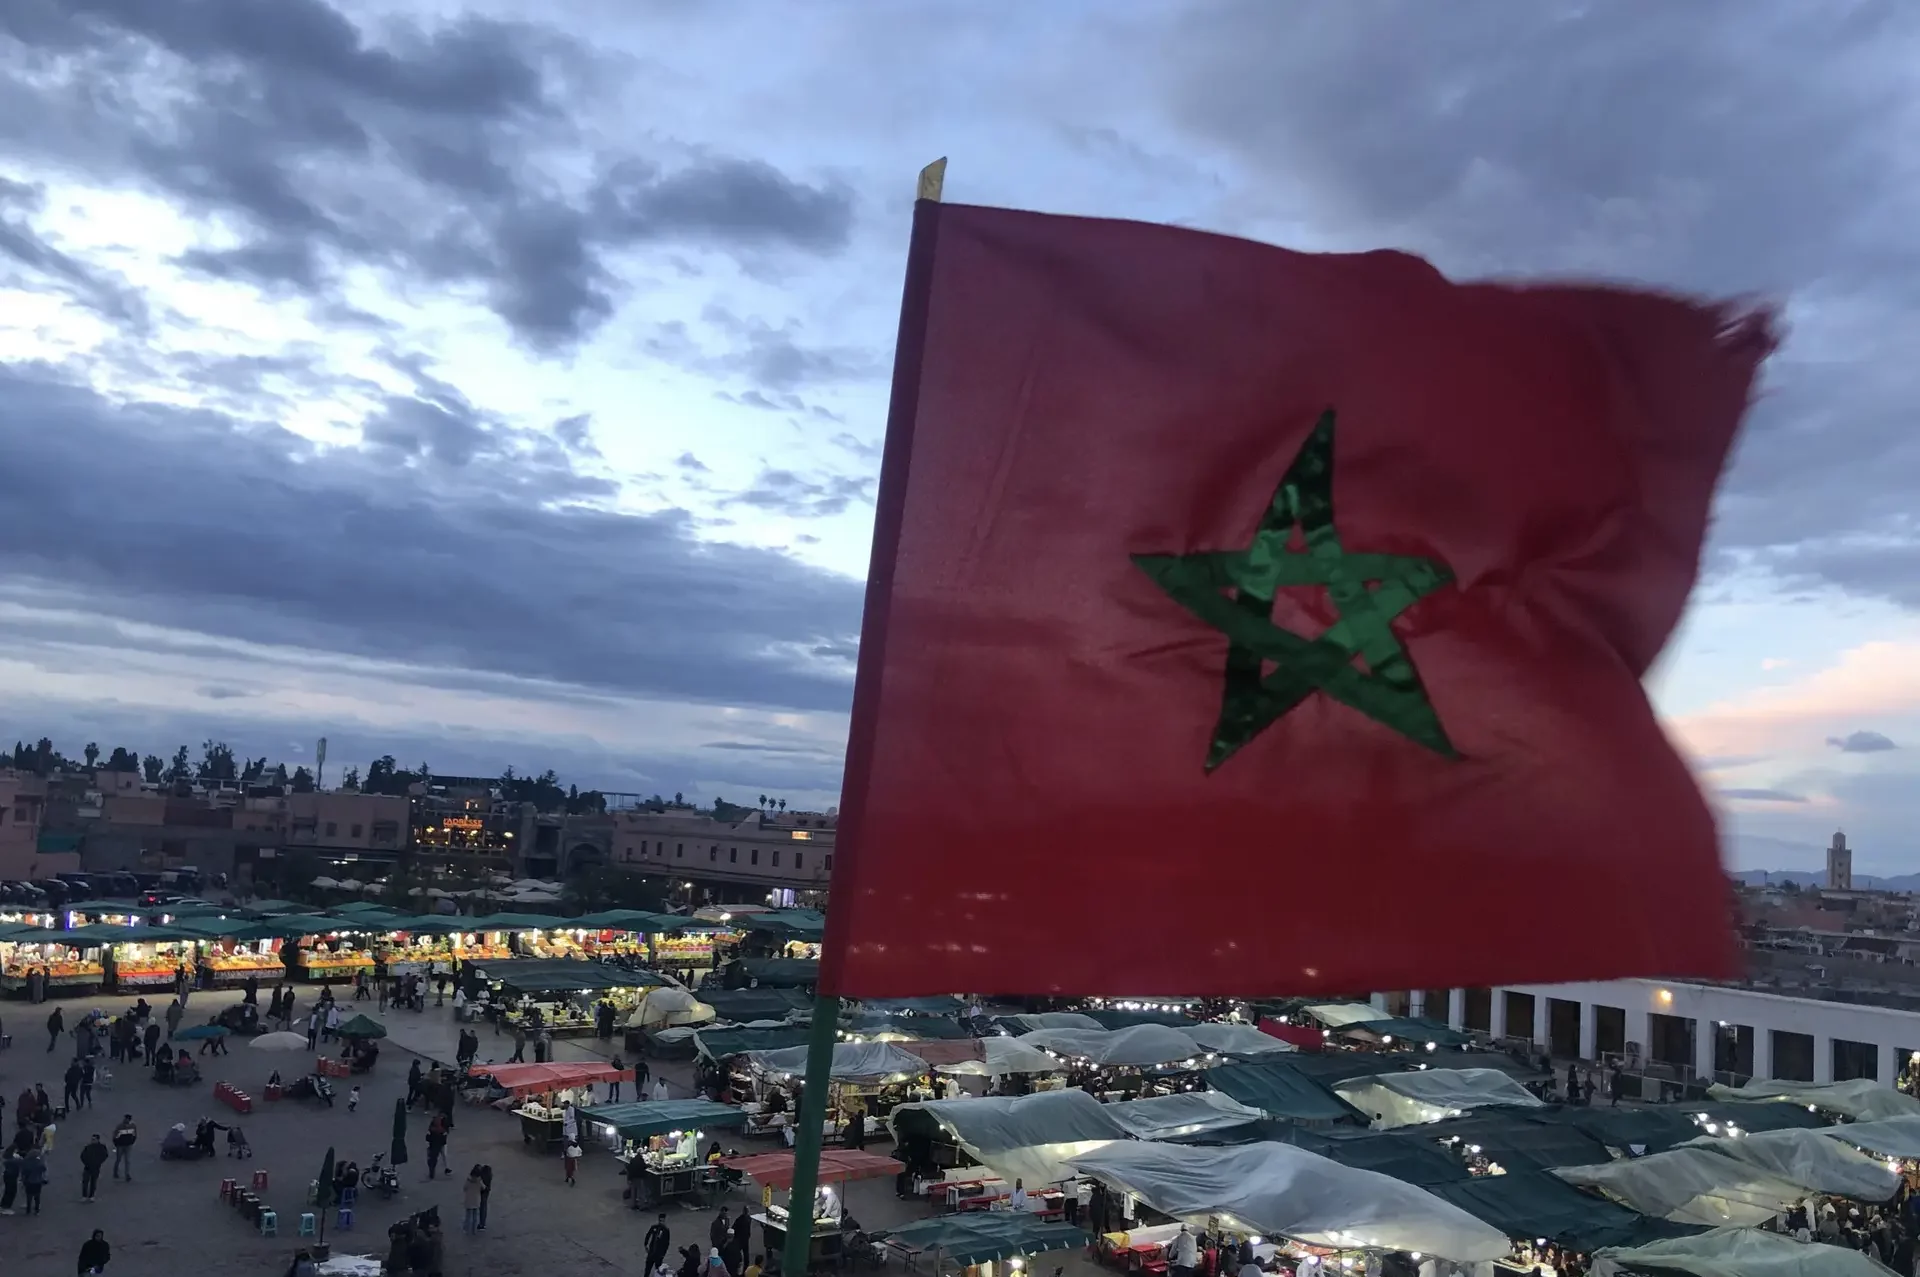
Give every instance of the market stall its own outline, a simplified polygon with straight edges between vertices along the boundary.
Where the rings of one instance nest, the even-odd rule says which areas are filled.
[[[699,1145],[709,1130],[736,1129],[744,1123],[746,1115],[734,1107],[698,1100],[671,1100],[602,1105],[577,1111],[584,1128],[622,1164],[631,1189],[630,1204],[636,1211],[670,1199],[706,1195],[713,1190],[717,1172],[703,1163]]]
[[[1156,1211],[1199,1228],[1219,1226],[1341,1252],[1344,1259],[1360,1259],[1370,1252],[1418,1252],[1459,1262],[1502,1260],[1512,1251],[1507,1234],[1425,1190],[1384,1175],[1348,1167],[1291,1145],[1267,1142],[1215,1149],[1132,1141],[1109,1145],[1069,1158],[1070,1168],[1134,1197]]]
[[[37,972],[45,980],[47,996],[72,996],[99,992],[106,982],[102,944],[75,937],[73,932],[29,927],[0,940],[0,991],[23,996],[28,992],[31,975]]]
[[[197,936],[183,929],[155,926],[119,926],[103,923],[80,929],[100,943],[106,986],[116,992],[164,989],[173,986],[183,974],[191,983],[198,984],[199,966],[196,950]]]
[[[1110,1116],[1105,1105],[1076,1089],[1016,1097],[991,1097],[906,1104],[894,1109],[889,1122],[898,1142],[913,1143],[917,1162],[938,1172],[945,1179],[993,1186],[992,1182],[1022,1180],[1029,1188],[1060,1182],[1075,1176],[1066,1159],[1113,1143],[1133,1141],[1133,1133]],[[979,1165],[991,1172],[983,1176],[968,1170]]]
[[[236,987],[252,979],[259,981],[277,981],[285,977],[286,969],[279,950],[281,932],[270,922],[233,917],[209,916],[177,919],[172,929],[197,937],[200,945],[199,961],[204,980],[209,980],[214,987]]]
[[[928,1066],[924,1060],[892,1044],[841,1042],[833,1048],[823,1139],[851,1143],[855,1148],[884,1133],[884,1116],[900,1104],[933,1099],[933,1092],[925,1085]],[[775,1050],[750,1052],[745,1058],[753,1077],[753,1102],[743,1107],[754,1112],[763,1111],[769,1091],[788,1087],[806,1075],[809,1047],[802,1045]],[[783,1137],[792,1143],[791,1126],[781,1122]],[[788,1104],[779,1116],[790,1117],[798,1106]]]
[[[842,1255],[844,1213],[840,1196],[834,1185],[856,1180],[894,1177],[901,1167],[894,1159],[857,1150],[823,1150],[819,1156],[808,1267],[838,1263]],[[762,1211],[749,1217],[761,1226],[764,1254],[783,1255],[786,1238],[793,1225],[791,1197],[785,1202],[774,1200],[774,1190],[790,1190],[794,1179],[794,1154],[785,1152],[726,1158],[721,1165],[763,1185]]]
[[[1086,1248],[1093,1239],[1085,1230],[1065,1223],[1045,1221],[1034,1215],[996,1212],[926,1219],[891,1230],[886,1239],[886,1248],[902,1257],[909,1268],[918,1267],[927,1259],[932,1271],[947,1271],[1056,1251]]]
[[[1386,1074],[1334,1082],[1332,1091],[1370,1117],[1378,1130],[1439,1121],[1481,1107],[1498,1106],[1511,1109],[1545,1107],[1542,1101],[1502,1071],[1483,1068],[1465,1069],[1437,1069]]]
[[[524,1141],[544,1152],[561,1147],[565,1108],[570,1103],[578,1110],[593,1106],[593,1084],[632,1080],[634,1072],[595,1062],[591,1063],[507,1064],[476,1065],[469,1068],[469,1076],[489,1080],[493,1094],[503,1093],[515,1104],[510,1110],[520,1122]]]
[[[482,984],[487,1007],[499,1009],[499,1022],[508,1027],[542,1028],[555,1036],[594,1034],[598,1007],[602,1001],[612,1004],[616,1024],[630,1015],[650,989],[672,986],[667,978],[653,971],[571,959],[523,959],[473,963],[474,977]]]
[[[455,963],[464,956],[460,942],[464,925],[460,919],[433,915],[375,918],[369,914],[354,917],[355,924],[387,929],[376,934],[369,945],[376,971],[390,978],[427,974],[430,969],[451,972]]]

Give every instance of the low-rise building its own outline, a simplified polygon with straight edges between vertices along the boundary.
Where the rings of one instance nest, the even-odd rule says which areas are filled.
[[[78,856],[63,853],[42,854],[40,844],[47,789],[45,780],[30,773],[9,770],[0,773],[0,880],[30,880],[79,869]]]
[[[613,812],[611,864],[625,871],[694,884],[709,898],[721,902],[763,901],[770,891],[825,892],[832,869],[836,814],[751,811],[738,821],[724,822],[686,807],[663,811],[635,810]]]

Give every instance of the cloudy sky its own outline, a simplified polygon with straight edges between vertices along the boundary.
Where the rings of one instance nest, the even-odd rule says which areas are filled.
[[[913,175],[930,158],[951,156],[948,199],[1177,222],[1318,250],[1408,247],[1454,274],[1596,274],[1780,300],[1791,332],[1725,485],[1703,586],[1654,692],[1726,813],[1742,866],[1792,867],[1844,826],[1866,871],[1920,870],[1920,543],[1915,340],[1920,176],[1912,147],[1920,11],[1890,2],[1275,4],[1268,0],[941,0],[702,4],[684,0],[7,0],[0,21],[0,731],[158,752],[213,734],[292,763],[327,734],[336,766],[388,750],[446,773],[543,766],[609,789],[835,800]]]

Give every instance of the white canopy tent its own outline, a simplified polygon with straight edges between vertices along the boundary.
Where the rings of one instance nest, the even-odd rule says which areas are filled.
[[[1075,1012],[1040,1012],[1016,1014],[1005,1018],[1025,1033],[1045,1029],[1080,1029],[1105,1032],[1105,1026],[1099,1021],[1090,1016]]]
[[[936,1071],[952,1075],[985,1076],[989,1077],[1013,1074],[1043,1074],[1061,1071],[1062,1065],[1057,1059],[1036,1047],[1014,1038],[996,1036],[980,1039],[986,1057],[982,1060],[963,1060],[937,1066]]]
[[[1029,1188],[1074,1178],[1068,1159],[1132,1138],[1129,1130],[1111,1117],[1107,1107],[1077,1088],[1017,1097],[992,1097],[912,1103],[897,1107],[888,1118],[895,1135],[930,1122],[950,1136],[967,1154],[1009,1181],[1022,1178]]]
[[[1640,1213],[1677,1222],[1719,1226],[1757,1226],[1806,1196],[1807,1187],[1705,1148],[1683,1147],[1635,1160],[1553,1169],[1551,1173],[1575,1185],[1596,1188],[1607,1196]]]
[[[1204,1054],[1182,1030],[1163,1025],[1145,1024],[1114,1031],[1064,1028],[1043,1029],[1021,1035],[1016,1041],[1051,1050],[1062,1056],[1087,1060],[1097,1065],[1147,1067],[1181,1063]]]
[[[1860,1121],[1920,1115],[1920,1100],[1868,1079],[1863,1078],[1836,1083],[1806,1083],[1776,1080],[1758,1080],[1738,1088],[1715,1085],[1708,1088],[1710,1099],[1733,1103],[1792,1102],[1839,1114]]]
[[[715,1010],[682,988],[660,987],[650,991],[626,1020],[627,1027],[651,1029],[701,1024],[715,1019]]]
[[[1249,1025],[1221,1023],[1200,1023],[1190,1026],[1182,1026],[1176,1030],[1191,1038],[1200,1049],[1235,1055],[1249,1056],[1296,1051],[1295,1046]]]
[[[888,1043],[875,1042],[859,1043],[844,1042],[834,1045],[829,1077],[836,1081],[900,1080],[919,1076],[928,1071],[924,1060]],[[746,1052],[746,1058],[753,1067],[770,1074],[800,1077],[806,1073],[809,1049],[806,1045],[777,1050]]]
[[[1874,1121],[1854,1122],[1816,1129],[1820,1135],[1883,1155],[1907,1158],[1920,1158],[1920,1116],[1887,1118]]]
[[[1303,1008],[1304,1012],[1328,1028],[1337,1029],[1350,1025],[1381,1021],[1390,1018],[1386,1012],[1369,1004],[1349,1002],[1310,1005]]]
[[[1331,1089],[1362,1112],[1375,1115],[1374,1128],[1383,1130],[1438,1121],[1471,1109],[1493,1105],[1542,1108],[1542,1102],[1507,1074],[1497,1069],[1472,1068],[1464,1069],[1438,1069],[1356,1078],[1336,1083]]]
[[[1883,1159],[1863,1153],[1828,1135],[1827,1130],[1793,1128],[1733,1137],[1701,1137],[1685,1141],[1680,1147],[1701,1147],[1746,1164],[1813,1191],[1869,1202],[1882,1202],[1894,1196],[1901,1178]]]
[[[1222,1093],[1209,1091],[1177,1093],[1106,1105],[1107,1114],[1142,1140],[1164,1140],[1211,1131],[1227,1129],[1264,1119],[1264,1112],[1245,1105]]]
[[[1593,1255],[1590,1277],[1617,1277],[1621,1274],[1649,1270],[1686,1273],[1699,1277],[1888,1277],[1892,1271],[1858,1250],[1815,1242],[1803,1243],[1787,1236],[1743,1228],[1719,1228],[1703,1233],[1653,1242],[1632,1248],[1603,1248]]]
[[[1253,1232],[1280,1235],[1313,1245],[1419,1252],[1461,1262],[1501,1259],[1511,1251],[1506,1234],[1415,1185],[1375,1172],[1348,1167],[1295,1146],[1264,1142],[1223,1149],[1128,1141],[1070,1158],[1071,1167],[1141,1199],[1156,1210],[1201,1227],[1220,1215]]]

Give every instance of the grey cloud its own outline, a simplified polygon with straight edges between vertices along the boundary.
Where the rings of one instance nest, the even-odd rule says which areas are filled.
[[[720,306],[708,306],[702,317],[731,338],[731,349],[711,362],[720,370],[744,375],[766,391],[789,392],[806,385],[864,379],[880,372],[880,362],[870,353],[851,348],[816,346],[804,342],[795,323],[776,327],[756,318],[739,316]]]
[[[683,452],[676,460],[675,464],[682,470],[698,473],[710,473],[710,468],[691,452]]]
[[[1718,791],[1727,798],[1756,801],[1799,804],[1809,801],[1805,796],[1774,788],[1729,788]]]
[[[1889,738],[1878,732],[1867,730],[1857,730],[1843,737],[1828,737],[1825,743],[1845,753],[1868,753],[1894,750],[1899,747]]]
[[[1786,0],[1711,0],[1667,6],[1465,0],[1439,7],[1411,1],[1301,9],[1252,0],[1218,0],[1166,28],[1165,89],[1179,124],[1227,151],[1268,185],[1238,200],[1272,228],[1337,227],[1309,248],[1411,247],[1452,273],[1544,273],[1627,277],[1716,294],[1759,293],[1787,298],[1791,341],[1776,360],[1719,502],[1715,541],[1779,572],[1919,602],[1920,540],[1908,516],[1920,478],[1920,438],[1910,429],[1920,370],[1910,353],[1920,341],[1920,191],[1904,163],[1909,69],[1920,46],[1920,9],[1883,3],[1812,8]],[[1848,537],[1865,538],[1872,553],[1847,553]]]
[[[215,685],[200,688],[198,694],[205,699],[216,700],[244,699],[250,694],[240,689]]]
[[[647,158],[596,156],[574,119],[567,95],[591,80],[594,53],[540,25],[468,17],[431,27],[405,23],[360,27],[325,0],[75,0],[13,0],[0,16],[0,146],[107,184],[140,183],[241,234],[238,247],[190,250],[182,264],[217,277],[305,291],[332,305],[344,266],[369,266],[440,284],[479,284],[492,308],[530,348],[550,352],[567,347],[609,317],[623,288],[608,263],[609,252],[637,243],[688,242],[726,251],[836,252],[849,238],[853,199],[838,183],[808,183],[755,160],[698,154],[672,167]]]
[[[146,328],[149,318],[145,302],[118,275],[92,267],[61,250],[37,231],[33,220],[44,204],[44,193],[37,187],[0,178],[0,282],[53,288],[107,318],[138,330]]]
[[[843,432],[833,435],[829,442],[865,462],[878,462],[883,450],[883,442],[878,440],[872,441],[863,440],[850,433]]]
[[[829,474],[806,476],[787,469],[765,467],[749,487],[724,499],[723,504],[739,504],[795,518],[827,517],[843,513],[855,503],[872,503],[875,481],[872,477]]]
[[[557,499],[578,493],[578,484],[558,468],[529,477],[520,464],[395,467],[357,449],[319,449],[274,426],[244,426],[223,414],[142,403],[113,407],[89,390],[0,369],[0,422],[13,450],[0,475],[0,580],[58,585],[105,619],[163,625],[247,642],[292,645],[389,660],[449,665],[631,695],[801,709],[843,710],[850,690],[847,666],[812,654],[813,647],[854,641],[860,623],[859,582],[807,567],[779,553],[693,540],[683,511],[630,516]],[[428,406],[448,396],[429,379],[418,398]]]
[[[831,755],[834,751],[819,745],[800,746],[738,741],[709,741],[700,747],[704,749],[791,755]]]

